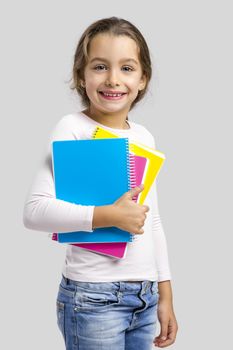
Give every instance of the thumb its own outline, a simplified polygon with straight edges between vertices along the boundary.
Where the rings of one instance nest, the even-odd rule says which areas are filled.
[[[168,326],[166,322],[166,324],[164,323],[161,324],[161,329],[159,337],[160,340],[165,341],[167,338]]]
[[[130,196],[130,198],[132,198],[137,195],[142,191],[144,190],[144,186],[143,184],[139,184],[141,185],[133,188],[128,192]]]

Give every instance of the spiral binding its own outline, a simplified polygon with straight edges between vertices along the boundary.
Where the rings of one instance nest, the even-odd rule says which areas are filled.
[[[92,138],[94,138],[95,139],[99,129],[99,127],[96,127],[93,132],[92,134]]]
[[[127,167],[128,181],[128,191],[133,188],[136,187],[136,171],[135,158],[133,154],[131,152],[130,154],[130,149],[132,146],[129,142],[128,138],[125,138],[126,146],[126,151]],[[100,129],[98,128],[100,127],[96,127],[93,132],[92,134],[92,138],[95,139]],[[138,237],[134,236],[136,235],[131,234],[130,241],[130,242],[135,241]],[[136,203],[137,199],[137,196],[135,196],[132,198]]]
[[[129,174],[128,181],[128,190],[132,189],[132,188],[136,187],[136,174],[135,163],[135,159],[133,154],[129,152],[129,142],[128,138],[124,139],[126,140],[127,158],[127,173]],[[135,235],[131,234],[131,237],[130,242],[134,241],[135,239]],[[135,195],[132,199],[136,202],[137,198]]]
[[[133,154],[129,153],[129,167],[130,179],[129,183],[130,181],[130,189],[135,188],[136,186],[136,174],[135,163],[135,159]],[[134,195],[133,199],[136,203],[137,197],[138,196],[135,196]]]

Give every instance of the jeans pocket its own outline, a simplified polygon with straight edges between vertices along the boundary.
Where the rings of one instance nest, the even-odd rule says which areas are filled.
[[[117,293],[109,292],[102,292],[97,291],[85,290],[80,293],[78,290],[77,295],[77,304],[78,304],[83,308],[100,308],[106,307],[117,304],[119,303],[119,299],[117,295]]]
[[[58,300],[56,302],[57,323],[58,327],[61,332],[64,339],[64,341],[66,341],[65,336],[65,303],[62,302]]]

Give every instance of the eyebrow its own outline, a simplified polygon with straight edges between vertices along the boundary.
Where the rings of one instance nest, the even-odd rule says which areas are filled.
[[[132,62],[138,65],[138,63],[135,59],[131,58],[124,58],[119,61],[121,62]],[[108,60],[104,58],[100,57],[96,57],[94,58],[89,62],[92,63],[92,62],[98,60],[96,61],[101,61],[108,62]]]

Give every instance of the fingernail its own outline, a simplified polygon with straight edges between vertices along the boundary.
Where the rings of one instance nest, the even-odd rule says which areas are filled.
[[[166,340],[166,336],[162,336],[161,338],[162,340]]]

